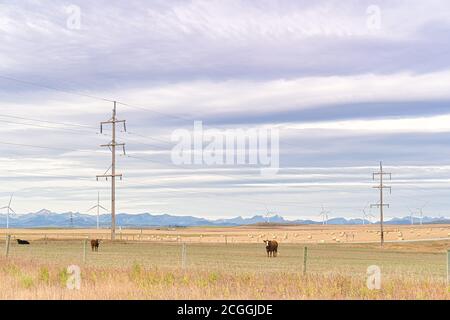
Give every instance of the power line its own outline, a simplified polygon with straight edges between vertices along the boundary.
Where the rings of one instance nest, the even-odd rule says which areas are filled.
[[[28,144],[18,143],[14,143],[10,142],[0,141],[0,144],[7,145],[17,146],[22,147],[28,147],[32,148],[45,149],[59,151],[79,152],[91,153],[94,152],[101,152],[98,150],[91,150],[75,149],[56,147],[52,147],[37,145]]]
[[[140,157],[132,155],[127,154],[126,157],[148,162],[166,165],[167,167],[167,163],[163,162]],[[242,180],[242,177],[238,177],[230,175],[215,173],[211,173],[211,172],[207,174],[223,177],[230,178],[236,180]],[[172,165],[172,167],[177,168],[179,168],[191,170],[191,168],[179,165]]]
[[[55,124],[61,125],[78,127],[85,128],[97,129],[97,127],[92,126],[84,124],[73,123],[61,122],[45,120],[33,118],[24,117],[20,116],[14,116],[10,115],[0,114],[0,117],[12,118],[16,119],[33,121],[38,122],[42,122],[46,123]]]
[[[49,90],[51,90],[72,95],[94,99],[96,100],[110,102],[122,105],[126,107],[142,110],[158,114],[167,117],[176,119],[192,121],[189,118],[166,113],[152,109],[151,108],[138,106],[123,102],[115,101],[111,99],[106,98],[93,95],[80,93],[78,92],[65,89],[58,88],[53,86],[44,85],[33,82],[12,77],[3,75],[0,75],[0,78],[6,80],[24,84],[26,85],[43,88]]]
[[[75,176],[63,175],[49,174],[41,173],[37,174],[21,173],[16,173],[15,171],[14,175],[16,176],[19,175],[25,177],[45,178],[65,179],[75,180],[94,181],[92,177]]]
[[[380,182],[379,186],[372,187],[380,190],[380,202],[376,204],[372,204],[371,207],[376,207],[380,209],[380,233],[381,246],[385,245],[384,244],[384,231],[383,227],[384,221],[384,207],[388,207],[389,209],[389,204],[385,204],[384,201],[384,189],[389,189],[391,193],[392,188],[389,186],[384,185],[384,176],[388,176],[390,181],[391,179],[392,181],[392,175],[391,173],[387,173],[383,171],[383,165],[381,161],[380,164],[380,171],[378,172],[373,173],[373,180],[375,180],[375,177],[379,176]]]
[[[33,127],[50,129],[60,131],[65,131],[73,133],[78,133],[76,134],[83,133],[87,133],[92,134],[93,132],[85,130],[72,129],[55,127],[43,125],[27,123],[4,120],[1,120],[0,118],[0,122],[5,123],[12,124],[16,124],[25,126],[29,126]]]
[[[111,169],[111,174],[107,174],[108,170],[105,174],[101,175],[97,175],[97,180],[100,178],[105,178],[106,180],[111,177],[111,240],[114,241],[115,239],[115,231],[116,223],[115,219],[116,209],[116,198],[115,193],[116,181],[116,177],[122,178],[122,174],[116,174],[116,147],[120,146],[123,147],[123,151],[125,155],[125,144],[116,142],[116,123],[122,123],[124,127],[124,131],[126,131],[126,120],[118,120],[116,116],[116,102],[114,102],[114,106],[111,120],[101,122],[100,127],[100,131],[102,134],[104,125],[112,125],[112,139],[110,143],[106,145],[102,145],[102,147],[107,147],[111,150],[112,162],[110,169]]]
[[[156,142],[160,142],[168,145],[171,146],[171,142],[164,140],[152,137],[151,137],[144,135],[133,132],[131,132],[127,131],[127,134],[132,135],[138,136],[143,138],[156,141]]]
[[[192,119],[190,118],[185,117],[177,115],[164,113],[164,112],[159,111],[146,107],[139,106],[130,104],[123,102],[117,102],[117,103],[126,107],[132,108],[144,111],[146,111],[164,116],[170,118],[186,121],[192,121]]]
[[[144,146],[148,146],[155,149],[153,150],[155,151],[170,151],[170,149],[163,146],[148,144],[149,143],[144,143],[135,139],[131,138],[132,139],[127,138],[125,139],[121,138],[126,142],[130,142],[130,144],[134,144],[132,143],[139,144]]]
[[[6,80],[24,84],[31,86],[43,88],[49,90],[51,90],[73,95],[89,98],[102,101],[111,102],[115,102],[112,100],[92,95],[86,94],[81,93],[64,89],[57,88],[52,86],[44,85],[29,81],[19,79],[8,76],[0,75],[0,78]]]

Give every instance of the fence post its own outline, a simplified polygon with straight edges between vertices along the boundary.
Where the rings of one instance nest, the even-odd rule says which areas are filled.
[[[11,235],[8,234],[6,237],[5,250],[5,256],[7,257],[9,256],[10,246]]]
[[[307,271],[307,264],[308,248],[306,247],[304,247],[303,260],[303,275],[306,275]]]
[[[448,250],[447,253],[447,285],[450,286],[450,250]]]
[[[181,265],[182,269],[185,269],[186,267],[186,243],[183,243],[182,246],[181,258],[182,262],[181,260]]]
[[[227,246],[228,242],[227,235],[225,235],[225,243]]]
[[[87,244],[88,240],[86,239],[84,239],[83,244],[83,263],[86,263],[87,249]]]

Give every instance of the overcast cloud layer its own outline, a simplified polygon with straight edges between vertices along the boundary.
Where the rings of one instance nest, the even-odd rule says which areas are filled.
[[[127,143],[128,156],[119,157],[118,170],[124,174],[124,180],[118,183],[118,211],[132,213],[166,213],[214,218],[263,214],[268,210],[290,218],[317,218],[322,204],[333,213],[329,216],[361,217],[365,205],[378,202],[371,175],[381,160],[393,175],[393,194],[387,197],[391,205],[387,217],[404,216],[426,204],[425,214],[436,216],[450,216],[448,209],[450,190],[450,65],[448,40],[450,36],[450,4],[446,1],[189,1],[30,1],[1,1],[0,6],[0,177],[0,207],[6,205],[11,193],[16,193],[12,208],[21,214],[45,208],[56,211],[83,211],[95,204],[98,189],[106,206],[109,200],[109,183],[95,180],[95,175],[104,173],[110,165],[110,152],[98,146],[109,142],[109,130],[99,135],[98,122],[109,120],[113,100],[119,100],[118,116],[127,120],[128,133],[120,132],[120,140]],[[280,172],[274,177],[261,176],[259,168],[248,166],[176,166],[171,163],[171,133],[177,129],[192,129],[195,120],[202,120],[206,128],[228,129],[275,128],[280,130]]]

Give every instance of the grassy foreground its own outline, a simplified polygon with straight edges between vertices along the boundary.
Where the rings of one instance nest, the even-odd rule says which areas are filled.
[[[280,247],[280,256],[276,259],[266,259],[263,244],[191,244],[187,246],[186,269],[181,268],[181,244],[109,242],[103,243],[99,253],[87,252],[86,263],[83,263],[83,246],[81,241],[42,241],[32,243],[30,247],[12,246],[9,258],[0,257],[0,299],[449,299],[450,295],[446,280],[446,252],[449,242],[391,245],[381,249],[374,245],[308,245],[309,253],[306,275],[303,275],[303,245],[284,245]],[[366,270],[369,265],[379,265],[382,271],[382,289],[371,291],[366,286]],[[80,265],[82,280],[80,290],[68,290],[65,285],[69,274],[65,271],[70,264]]]

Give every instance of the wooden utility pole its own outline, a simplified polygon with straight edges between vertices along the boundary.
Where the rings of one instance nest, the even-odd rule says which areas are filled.
[[[390,208],[390,204],[385,204],[384,201],[384,189],[389,189],[391,193],[392,189],[390,186],[388,186],[384,185],[384,176],[388,176],[389,180],[392,180],[392,175],[391,173],[387,173],[383,171],[383,165],[381,161],[380,163],[380,171],[378,172],[373,173],[373,179],[374,181],[378,175],[380,178],[380,183],[378,186],[372,187],[380,190],[380,202],[377,204],[372,204],[371,207],[375,207],[380,208],[380,230],[381,236],[380,234],[381,246],[385,245],[384,244],[384,207]]]
[[[112,118],[109,121],[101,122],[100,131],[103,134],[103,125],[108,124],[112,124],[112,141],[108,144],[100,146],[104,147],[108,147],[111,151],[112,157],[112,163],[110,168],[102,175],[97,175],[97,180],[100,178],[104,178],[107,180],[111,177],[111,240],[115,240],[115,234],[116,222],[115,218],[116,212],[116,198],[115,193],[116,181],[116,177],[122,178],[122,174],[116,174],[116,147],[120,146],[123,147],[123,152],[125,155],[125,143],[116,143],[116,123],[123,123],[124,131],[126,131],[126,124],[125,120],[118,120],[116,116],[116,101],[114,101],[114,105]],[[112,170],[110,174],[108,174],[108,170]]]

